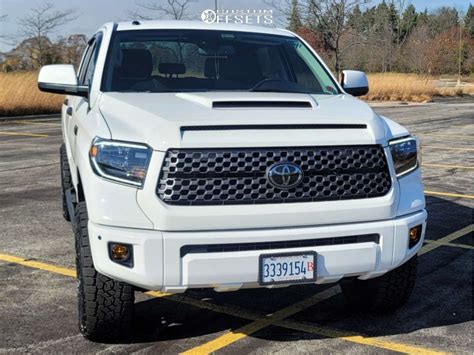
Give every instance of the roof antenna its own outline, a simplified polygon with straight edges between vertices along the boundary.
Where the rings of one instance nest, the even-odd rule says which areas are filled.
[[[140,22],[138,20],[134,20],[133,22],[132,20],[132,25],[140,25]]]

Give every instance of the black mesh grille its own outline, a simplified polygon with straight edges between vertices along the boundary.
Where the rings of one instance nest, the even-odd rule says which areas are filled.
[[[390,190],[391,181],[383,148],[377,145],[365,146],[317,147],[288,148],[234,149],[204,149],[200,150],[172,149],[167,151],[156,193],[167,204],[185,205],[208,205],[303,202],[377,197],[384,195]],[[270,184],[266,176],[267,171],[274,163],[289,162],[300,166],[304,174],[302,182],[296,187],[289,189],[280,189]]]

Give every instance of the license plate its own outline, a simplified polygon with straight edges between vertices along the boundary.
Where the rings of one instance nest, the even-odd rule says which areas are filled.
[[[314,281],[316,278],[316,253],[314,252],[298,253],[270,254],[260,255],[259,272],[259,282],[261,285],[299,283]]]

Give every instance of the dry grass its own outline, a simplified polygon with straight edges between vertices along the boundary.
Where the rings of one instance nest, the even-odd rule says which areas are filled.
[[[52,113],[60,112],[61,107],[64,97],[61,95],[49,94],[39,91],[37,87],[37,72],[16,72],[14,73],[0,73],[0,116],[13,116]]]
[[[429,100],[436,96],[457,96],[465,94],[470,94],[474,93],[474,86],[456,87],[437,87],[434,81],[437,78],[413,74],[391,73],[379,73],[377,74],[369,74],[369,86],[370,90],[368,95],[362,98],[373,101],[404,101],[421,102]]]

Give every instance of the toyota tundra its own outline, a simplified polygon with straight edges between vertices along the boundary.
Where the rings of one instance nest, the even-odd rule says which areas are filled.
[[[87,338],[97,340],[127,335],[131,325],[135,291],[152,290],[178,294],[193,288],[209,288],[219,292],[253,288],[273,288],[301,284],[340,283],[344,294],[358,308],[373,311],[393,310],[406,302],[414,286],[417,270],[417,253],[423,241],[427,216],[421,176],[419,142],[405,128],[373,111],[367,104],[355,97],[368,93],[368,79],[361,71],[344,70],[337,81],[315,51],[300,36],[283,29],[239,25],[173,21],[133,21],[104,24],[89,41],[77,73],[72,65],[45,65],[39,73],[38,86],[43,91],[66,95],[62,109],[63,143],[60,148],[63,218],[72,222],[75,237],[80,330]]]

